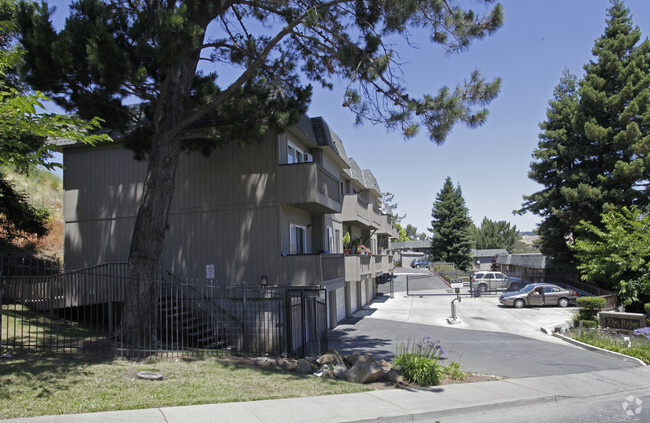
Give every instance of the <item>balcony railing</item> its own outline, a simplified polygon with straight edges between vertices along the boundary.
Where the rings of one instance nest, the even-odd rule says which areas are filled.
[[[348,194],[343,197],[342,216],[342,220],[345,222],[351,222],[356,225],[366,228],[377,228],[379,227],[372,215],[373,211],[372,205],[366,200],[357,194]]]
[[[278,172],[278,189],[279,201],[284,204],[289,204],[308,211],[318,213],[340,213],[342,205],[341,203],[340,180],[328,172],[315,162],[304,162],[302,163],[280,165]]]
[[[342,278],[345,276],[345,262],[343,254],[304,254],[300,255],[290,255],[280,257],[280,267],[279,280],[282,284],[286,284],[292,286],[319,286],[326,282]]]

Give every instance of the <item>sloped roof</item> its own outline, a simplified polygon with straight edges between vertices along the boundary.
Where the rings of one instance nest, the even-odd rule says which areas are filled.
[[[416,240],[414,241],[396,241],[391,243],[391,247],[394,249],[405,249],[426,248],[430,248],[432,243],[428,240]]]
[[[493,257],[499,255],[507,255],[508,253],[509,252],[505,249],[484,249],[482,250],[472,250],[472,256],[475,257]]]
[[[533,253],[531,254],[517,254],[499,255],[497,258],[497,264],[506,265],[511,265],[525,268],[536,269],[545,269],[550,267],[546,257],[540,253]]]

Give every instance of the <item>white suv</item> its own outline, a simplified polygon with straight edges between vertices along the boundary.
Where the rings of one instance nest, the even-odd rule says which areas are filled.
[[[480,290],[483,293],[489,290],[503,290],[516,291],[523,287],[521,279],[514,277],[510,277],[500,272],[494,271],[480,271],[472,274],[472,288]]]

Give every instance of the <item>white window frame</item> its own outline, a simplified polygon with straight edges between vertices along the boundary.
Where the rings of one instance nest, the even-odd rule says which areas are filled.
[[[332,226],[327,228],[328,244],[328,250],[330,254],[335,253],[334,234]]]
[[[290,141],[287,141],[287,163],[292,164],[313,161],[313,157],[302,148],[297,146],[297,145]],[[292,149],[295,153],[295,155],[290,154]]]
[[[304,254],[308,253],[307,242],[307,237],[306,235],[307,229],[305,226],[294,224],[290,224],[290,254]],[[297,237],[300,232],[296,231],[300,228],[302,235],[302,251],[298,251],[298,241]]]

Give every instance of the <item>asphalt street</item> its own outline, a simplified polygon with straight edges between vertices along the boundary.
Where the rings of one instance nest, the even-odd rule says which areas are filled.
[[[447,360],[458,361],[465,371],[507,377],[527,377],[557,375],[636,367],[634,363],[574,346],[540,331],[541,327],[563,323],[569,320],[575,308],[563,308],[553,307],[518,309],[506,308],[498,304],[498,296],[494,295],[477,298],[464,297],[457,306],[458,324],[449,324],[448,319],[451,315],[451,301],[454,297],[443,282],[432,281],[436,286],[434,290],[429,290],[427,295],[406,295],[406,273],[421,274],[427,270],[413,271],[404,270],[396,274],[394,298],[381,297],[343,322],[330,332],[329,345],[345,355],[355,351],[371,352],[377,357],[389,360],[393,357],[398,343],[427,336],[438,341],[447,353]]]

